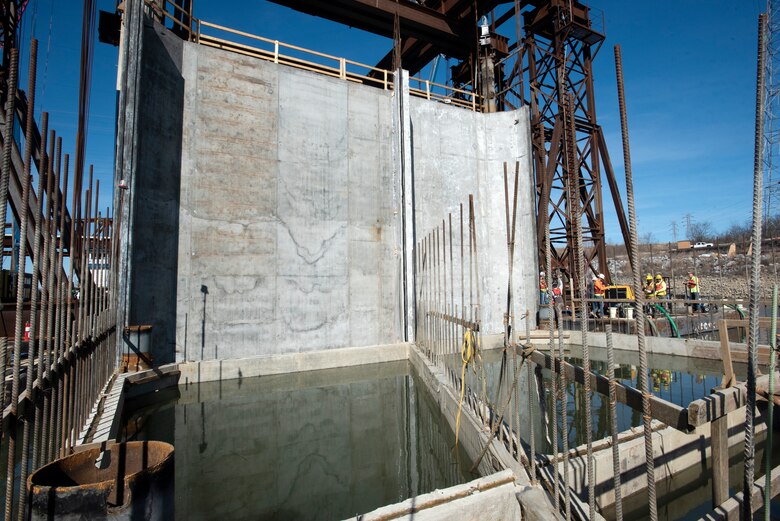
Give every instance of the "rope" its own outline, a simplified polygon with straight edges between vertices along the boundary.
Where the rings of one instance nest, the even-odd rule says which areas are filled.
[[[456,417],[455,448],[457,449],[459,441],[459,434],[462,409],[465,393],[465,379],[467,367],[475,358],[478,347],[478,342],[475,338],[474,333],[471,328],[467,328],[464,334],[463,341],[461,347],[461,357],[462,363],[460,396],[458,410]]]

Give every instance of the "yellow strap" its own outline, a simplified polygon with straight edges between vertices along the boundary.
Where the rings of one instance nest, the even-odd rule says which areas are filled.
[[[467,328],[465,332],[461,348],[462,369],[460,397],[458,411],[456,417],[456,439],[455,446],[457,449],[459,437],[460,421],[463,401],[465,394],[465,376],[467,367],[473,360],[476,353],[475,335],[471,329]]]

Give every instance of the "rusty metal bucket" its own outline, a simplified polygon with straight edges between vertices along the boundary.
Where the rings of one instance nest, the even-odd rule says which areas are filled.
[[[37,470],[28,478],[29,508],[32,520],[65,519],[132,520],[169,520],[174,518],[174,447],[167,443],[156,441],[138,441],[122,443],[111,443],[82,451],[57,460]]]

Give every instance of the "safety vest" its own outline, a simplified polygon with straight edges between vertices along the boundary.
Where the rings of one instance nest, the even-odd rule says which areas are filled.
[[[691,293],[698,293],[700,292],[699,287],[699,278],[694,275],[694,276],[690,277],[688,281],[687,282],[687,286],[688,286]]]
[[[655,293],[656,296],[666,296],[667,292],[667,288],[666,284],[664,280],[655,283],[656,292]]]
[[[603,280],[601,279],[597,279],[594,283],[594,292],[596,296],[604,297],[606,288],[606,286]]]
[[[544,277],[540,277],[539,283],[540,291],[544,291],[548,288],[547,287],[546,281]]]

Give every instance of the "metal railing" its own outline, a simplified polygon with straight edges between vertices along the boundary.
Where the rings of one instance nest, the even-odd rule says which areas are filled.
[[[390,71],[345,58],[324,53],[209,22],[194,17],[191,9],[186,9],[172,1],[145,0],[148,13],[189,41],[202,45],[219,49],[344,80],[389,90],[393,90],[395,74]],[[481,111],[479,95],[468,88],[458,88],[411,76],[409,80],[409,95],[476,111]]]

